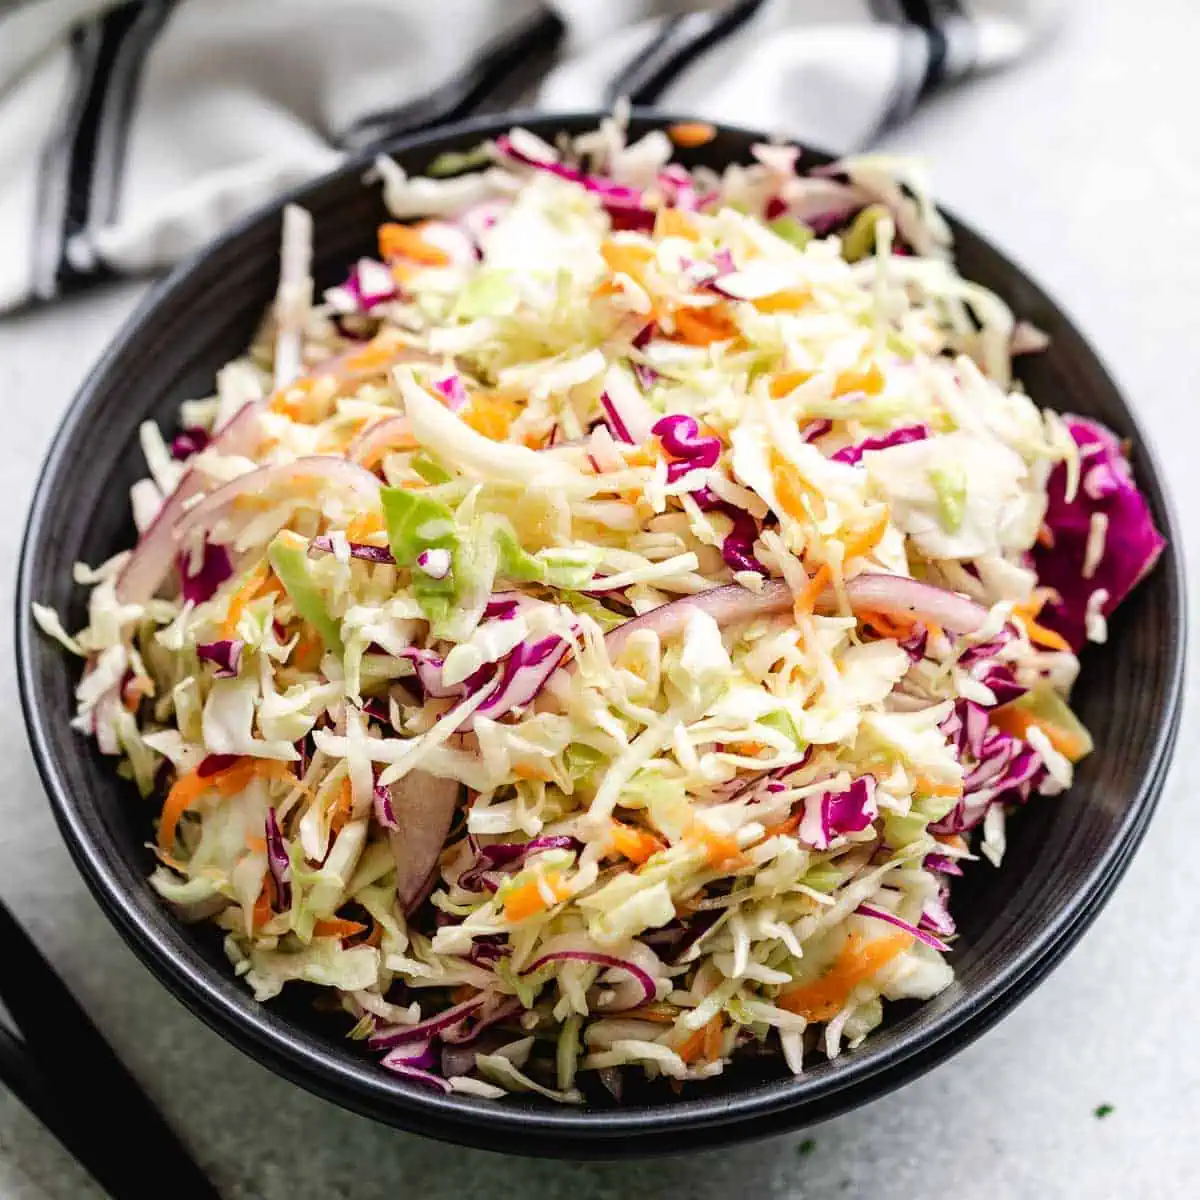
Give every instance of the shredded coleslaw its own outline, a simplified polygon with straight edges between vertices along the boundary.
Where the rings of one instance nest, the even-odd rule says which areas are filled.
[[[1035,795],[1061,792],[1092,743],[1067,704],[1084,638],[1104,640],[1108,615],[1152,565],[1162,546],[1119,440],[1095,423],[1041,409],[1010,377],[1012,355],[1042,344],[995,296],[956,274],[948,230],[911,165],[872,156],[808,171],[794,146],[764,145],[722,173],[679,166],[664,131],[628,144],[621,119],[554,147],[521,129],[413,180],[386,158],[377,165],[393,220],[380,227],[378,250],[317,301],[311,278],[311,220],[287,210],[278,300],[249,352],[220,371],[214,396],[184,404],[173,442],[147,423],[140,439],[150,473],[132,489],[138,545],[76,579],[91,588],[87,626],[73,637],[40,606],[41,626],[86,661],[74,724],[160,805],[153,886],[184,920],[216,922],[233,969],[264,1002],[295,980],[329,991],[385,1068],[426,1087],[488,1097],[519,1091],[573,1104],[630,1078],[703,1081],[754,1045],[773,1049],[791,1069],[858,1044],[882,1021],[884,1000],[932,997],[952,980],[950,884],[979,854],[1000,862],[1006,817]]]

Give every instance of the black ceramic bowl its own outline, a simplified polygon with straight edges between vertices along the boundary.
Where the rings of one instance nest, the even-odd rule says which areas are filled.
[[[261,1006],[234,978],[211,931],[179,924],[148,888],[150,811],[88,742],[68,729],[77,666],[32,626],[30,604],[37,599],[62,611],[70,629],[84,622],[83,593],[72,584],[71,563],[100,561],[132,542],[127,488],[143,471],[135,430],[149,416],[171,428],[179,400],[208,392],[216,369],[243,349],[274,291],[280,216],[279,204],[253,217],[169,278],[137,312],[76,397],[50,450],[33,503],[21,560],[16,613],[21,696],[38,766],[69,849],[104,909],[138,955],[194,1012],[247,1053],[312,1091],[386,1123],[462,1143],[522,1153],[600,1158],[674,1151],[776,1132],[830,1117],[905,1082],[967,1044],[1029,992],[1077,940],[1112,891],[1143,834],[1162,785],[1177,725],[1184,651],[1183,579],[1176,532],[1159,474],[1125,402],[1093,352],[1044,292],[982,239],[953,221],[962,273],[990,287],[1052,337],[1049,351],[1020,361],[1019,373],[1040,402],[1097,418],[1132,440],[1135,469],[1169,545],[1157,568],[1112,622],[1109,644],[1086,652],[1076,700],[1098,746],[1067,795],[1034,801],[1010,826],[1010,846],[1001,870],[978,864],[956,890],[953,907],[961,933],[952,956],[958,980],[928,1005],[891,1005],[885,1025],[855,1051],[793,1079],[775,1062],[747,1062],[678,1096],[657,1089],[623,1107],[555,1108],[516,1095],[497,1102],[429,1093],[392,1077],[344,1036],[344,1023],[316,1016],[304,992]],[[376,187],[363,187],[361,161],[293,194],[315,217],[317,286],[338,282],[351,260],[368,251],[384,212]],[[409,172],[418,174],[442,151],[467,149],[513,122],[478,121],[400,142],[392,150]],[[716,166],[747,158],[754,133],[724,128],[713,141],[683,157]],[[546,138],[595,127],[598,116],[525,117],[524,123]],[[667,119],[641,113],[632,123],[635,135]]]

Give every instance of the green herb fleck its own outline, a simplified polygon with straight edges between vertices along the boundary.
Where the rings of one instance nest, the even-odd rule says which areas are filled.
[[[815,1151],[817,1143],[814,1138],[806,1138],[797,1145],[797,1154],[801,1157],[808,1157]]]
[[[1094,1117],[1098,1119],[1103,1119],[1114,1113],[1114,1106],[1106,1103],[1098,1106],[1094,1111]]]
[[[457,175],[487,165],[491,160],[491,154],[486,144],[482,144],[474,149],[464,152],[447,151],[437,156],[426,169],[426,175],[436,178]]]

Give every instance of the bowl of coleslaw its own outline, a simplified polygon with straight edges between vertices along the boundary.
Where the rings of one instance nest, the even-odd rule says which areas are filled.
[[[1184,641],[1181,567],[1160,475],[1126,404],[1087,343],[1027,276],[935,204],[916,166],[873,156],[839,160],[745,131],[629,113],[481,120],[395,144],[253,216],[159,287],[112,346],[68,412],[39,481],[21,560],[16,616],[22,699],[37,761],[68,846],[98,899],[141,959],[197,1014],[257,1059],[324,1096],[395,1126],[492,1149],[599,1157],[677,1150],[807,1125],[881,1094],[944,1058],[995,1022],[1059,960],[1099,910],[1138,844],[1161,788],[1178,722]]]

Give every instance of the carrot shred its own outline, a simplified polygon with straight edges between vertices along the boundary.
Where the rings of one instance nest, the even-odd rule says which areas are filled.
[[[370,510],[356,515],[346,526],[345,535],[348,541],[355,542],[364,542],[373,536],[384,532],[385,528],[382,513],[376,510]]]
[[[267,923],[275,915],[271,904],[268,886],[269,875],[264,874],[263,884],[252,911],[251,917],[253,928],[258,929]]]
[[[960,797],[963,793],[963,786],[961,781],[945,782],[938,781],[919,773],[914,781],[916,790],[924,794],[939,797]]]
[[[721,310],[714,308],[700,310],[683,308],[676,311],[674,317],[677,338],[690,345],[703,346],[730,339],[736,335],[737,329],[732,320]]]
[[[667,133],[672,142],[676,145],[683,148],[692,148],[704,145],[714,140],[717,135],[717,130],[712,124],[705,122],[680,122],[668,126]]]
[[[338,795],[331,807],[330,826],[331,834],[337,835],[349,820],[352,810],[352,788],[349,778],[345,776],[342,780]]]
[[[764,313],[787,312],[805,308],[812,300],[812,295],[809,290],[801,288],[781,290],[750,301],[757,310]]]
[[[252,852],[257,853],[266,853],[267,848],[266,839],[262,836],[248,835],[245,839],[246,848]]]
[[[854,392],[862,392],[868,395],[877,395],[883,391],[885,380],[883,375],[876,363],[872,363],[863,371],[846,371],[839,374],[834,384],[834,395],[842,395]]]
[[[874,975],[913,942],[912,934],[898,932],[892,935],[865,943],[861,935],[851,934],[829,970],[815,981],[786,989],[776,997],[776,1005],[812,1021],[829,1021],[844,1007],[854,988]]]
[[[793,606],[794,614],[798,617],[808,615],[812,613],[819,598],[832,579],[831,570],[827,564],[822,564],[813,574],[799,595],[795,598]]]
[[[518,922],[545,910],[548,906],[537,879],[530,879],[510,892],[503,903],[505,918],[511,922]],[[568,897],[569,891],[558,872],[548,871],[542,881],[559,902]]]
[[[701,1060],[710,1062],[719,1057],[723,1024],[723,1015],[719,1011],[703,1026],[689,1035],[677,1048],[676,1052],[683,1061],[688,1064]]]
[[[1059,651],[1071,651],[1070,644],[1058,633],[1040,624],[1036,619],[1053,593],[1048,589],[1040,588],[1035,590],[1030,600],[1013,606],[1012,617],[1019,622],[1031,642],[1044,648]]]
[[[550,774],[537,767],[522,763],[517,763],[512,765],[512,772],[519,780],[547,782],[552,778]]]
[[[368,926],[356,921],[335,917],[316,920],[313,927],[313,936],[318,937],[325,937],[348,938],[367,931]]]
[[[781,398],[789,394],[798,387],[812,379],[814,373],[806,370],[792,370],[794,371],[783,372],[772,377],[770,384],[770,394],[775,398]]]
[[[482,435],[494,441],[507,441],[512,424],[521,413],[521,407],[514,399],[494,393],[478,392],[460,415],[464,423]]]
[[[702,821],[696,820],[692,824],[685,836],[685,840],[704,849],[710,865],[719,869],[734,869],[746,862],[735,837],[716,831]]]
[[[857,557],[862,557],[874,549],[882,540],[886,533],[890,519],[890,511],[885,507],[876,519],[867,527],[854,533],[844,540],[843,563]]]
[[[698,240],[699,232],[693,220],[679,209],[665,207],[659,209],[656,215],[654,233],[656,237],[663,238],[672,236],[694,241]]]
[[[645,830],[614,820],[611,824],[609,843],[613,850],[637,865],[643,864],[654,854],[664,849],[664,844],[657,838]]]
[[[230,599],[224,619],[221,626],[222,639],[232,640],[236,637],[237,625],[248,604],[256,597],[261,587],[266,583],[269,571],[265,560],[257,566],[247,579],[234,593]]]
[[[1072,762],[1077,762],[1087,755],[1089,747],[1068,731],[1047,721],[1041,720],[1023,708],[1010,705],[991,710],[989,723],[1001,731],[1015,737],[1024,738],[1031,728],[1039,728],[1055,750]]]
[[[644,245],[628,242],[618,242],[610,239],[601,243],[600,251],[612,275],[625,274],[641,285],[645,269],[653,258],[653,251]]]
[[[388,222],[381,225],[378,230],[379,256],[385,261],[398,258],[407,259],[425,266],[447,266],[451,260],[443,250],[424,239],[416,228],[406,225]]]

